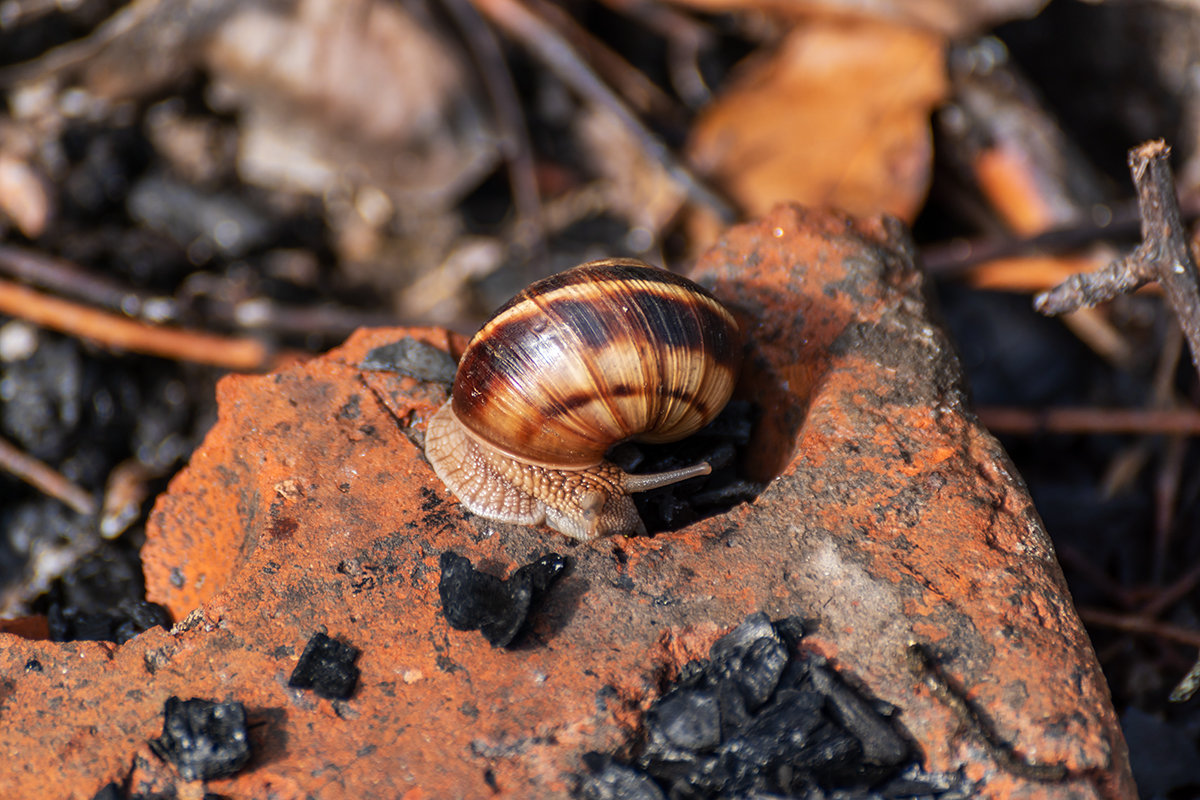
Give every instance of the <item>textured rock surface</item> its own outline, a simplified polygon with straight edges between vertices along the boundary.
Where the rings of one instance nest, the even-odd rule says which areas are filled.
[[[754,470],[773,481],[756,501],[674,533],[574,546],[554,533],[485,523],[460,511],[410,440],[444,397],[444,387],[357,368],[367,350],[408,334],[459,353],[463,340],[430,330],[365,330],[323,358],[264,377],[229,377],[220,384],[221,421],[156,506],[145,556],[149,595],[183,622],[172,632],[154,629],[121,646],[88,642],[57,644],[0,633],[0,774],[5,796],[90,796],[112,779],[161,788],[177,778],[144,743],[160,733],[163,702],[171,695],[243,702],[254,754],[243,773],[209,782],[209,790],[236,797],[482,797],[499,791],[521,797],[563,797],[583,770],[581,753],[628,748],[642,712],[679,667],[752,612],[804,617],[813,633],[804,640],[864,690],[893,705],[933,771],[964,769],[985,797],[1123,797],[1133,794],[1125,747],[1101,674],[1036,513],[1004,453],[965,408],[955,358],[930,317],[902,235],[887,224],[781,208],[761,223],[734,228],[694,274],[736,308],[754,340],[742,392],[764,406]],[[524,644],[510,651],[492,649],[478,633],[450,630],[438,607],[438,558],[451,548],[498,575],[554,549],[571,555],[575,566],[551,591]],[[906,667],[905,649],[912,640],[925,642],[1020,758],[1068,768],[1064,781],[1038,782],[998,763],[980,737]],[[306,641],[318,629],[361,650],[359,687],[349,700],[329,702],[286,685]]]

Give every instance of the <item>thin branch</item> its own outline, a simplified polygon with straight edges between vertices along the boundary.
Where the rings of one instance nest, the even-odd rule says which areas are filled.
[[[601,0],[615,11],[626,15],[664,39],[667,44],[667,65],[672,87],[684,102],[692,109],[698,109],[712,99],[712,94],[700,70],[699,59],[702,51],[711,46],[714,35],[708,26],[691,16],[661,3],[647,3],[640,0]]]
[[[1054,434],[1144,434],[1200,435],[1200,411],[1189,409],[1122,409],[1083,407],[1048,408],[1035,410],[1004,407],[985,407],[977,409],[978,418],[992,432],[1021,435]]]
[[[127,34],[149,19],[158,8],[161,0],[135,0],[121,8],[99,25],[94,31],[84,38],[55,47],[36,59],[0,69],[0,88],[7,88],[22,82],[55,75],[82,64],[108,45]]]
[[[980,264],[1035,254],[1058,254],[1075,250],[1098,241],[1127,238],[1138,235],[1140,223],[1135,203],[1131,200],[1107,207],[1108,219],[1053,229],[1033,236],[1018,238],[997,235],[956,239],[929,244],[920,248],[920,259],[926,271],[940,277],[955,277]],[[1195,217],[1197,209],[1192,208],[1189,215]]]
[[[1200,373],[1200,276],[1185,238],[1180,209],[1168,160],[1171,149],[1161,139],[1138,146],[1130,151],[1129,162],[1141,212],[1143,242],[1127,256],[1094,273],[1073,276],[1057,287],[1035,298],[1034,307],[1043,314],[1054,315],[1096,304],[1133,291],[1152,280],[1159,282],[1187,337],[1195,366]]]
[[[140,318],[156,324],[176,318],[186,302],[171,297],[148,295],[122,283],[100,276],[71,261],[32,249],[8,244],[0,244],[0,273],[15,278],[20,282],[93,306],[100,306],[127,317]],[[396,315],[389,312],[373,312],[325,303],[318,305],[286,305],[262,297],[251,297],[234,304],[217,303],[206,309],[206,318],[219,324],[285,335],[303,335],[318,334],[343,337],[360,327],[383,327],[396,324]]]
[[[680,105],[636,67],[578,22],[563,5],[552,0],[526,0],[530,5],[530,11],[552,26],[603,79],[620,96],[635,109],[637,113],[682,126],[685,124],[683,110]]]
[[[1138,615],[1149,618],[1155,618],[1188,596],[1200,582],[1200,564],[1197,564],[1172,584],[1156,593],[1154,598],[1141,607]]]
[[[1082,607],[1079,610],[1080,618],[1087,624],[1119,630],[1128,633],[1157,637],[1165,640],[1178,642],[1200,648],[1200,631],[1168,623],[1161,622],[1141,615],[1119,614],[1096,608]]]
[[[80,300],[87,299],[90,304],[103,306],[115,310],[120,310],[131,316],[139,316],[148,299],[120,283],[89,272],[74,262],[32,249],[9,244],[0,244],[0,272],[29,284]],[[163,302],[174,303],[166,298],[156,298]]]
[[[496,124],[501,134],[502,150],[507,165],[518,221],[515,226],[518,240],[527,239],[537,250],[544,240],[542,204],[537,184],[532,148],[513,77],[494,33],[469,0],[441,0],[454,19],[478,64],[478,73],[490,98]]]
[[[261,371],[276,361],[276,357],[266,345],[254,339],[226,337],[202,332],[153,325],[119,316],[40,293],[8,281],[0,281],[0,312],[38,325],[92,341],[108,347],[163,357],[212,365],[238,371]]]
[[[712,210],[724,223],[736,222],[736,213],[730,204],[689,170],[659,138],[655,136],[558,33],[518,0],[473,0],[478,9],[558,75],[561,80],[587,101],[612,113],[634,136],[644,151],[664,168],[670,177],[685,190],[690,200]]]
[[[96,499],[87,491],[42,461],[22,451],[5,439],[0,438],[0,469],[29,484],[45,494],[59,500],[79,514],[89,516],[97,511]]]

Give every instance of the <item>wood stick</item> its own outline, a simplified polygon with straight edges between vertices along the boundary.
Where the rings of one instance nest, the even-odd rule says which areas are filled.
[[[711,210],[725,223],[732,223],[738,217],[730,204],[702,181],[657,137],[653,134],[614,92],[607,86],[559,33],[518,0],[473,0],[477,8],[510,36],[524,46],[533,56],[555,72],[562,81],[584,99],[612,113],[634,136],[646,153],[663,167],[671,178],[683,188],[690,200]]]
[[[1143,242],[1127,256],[1096,272],[1073,276],[1055,288],[1036,297],[1034,303],[1036,310],[1048,315],[1060,314],[1109,300],[1119,295],[1131,292],[1151,281],[1159,282],[1188,340],[1195,368],[1200,372],[1200,275],[1185,238],[1180,209],[1169,164],[1170,148],[1160,139],[1132,148],[1128,157],[1141,213]]]
[[[1178,408],[1136,409],[1073,407],[1030,409],[1003,407],[983,407],[976,410],[982,424],[994,432],[1020,435],[1053,434],[1143,434],[1200,435],[1200,410]]]
[[[87,491],[44,462],[21,450],[6,440],[0,437],[0,468],[48,495],[59,500],[76,512],[82,515],[91,515],[97,511],[96,499]]]
[[[162,357],[212,365],[236,371],[260,371],[269,367],[274,360],[274,355],[263,343],[253,339],[229,337],[177,328],[153,325],[91,308],[38,292],[8,281],[0,281],[0,312],[45,327],[95,342],[108,347]]]

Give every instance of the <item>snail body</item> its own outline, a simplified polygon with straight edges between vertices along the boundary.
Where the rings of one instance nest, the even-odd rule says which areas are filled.
[[[740,365],[740,337],[735,319],[710,293],[685,278],[631,259],[607,259],[586,264],[534,283],[499,309],[471,340],[457,368],[451,399],[429,420],[425,451],[436,472],[469,511],[494,520],[530,525],[544,524],[581,541],[609,534],[645,532],[629,494],[709,473],[707,463],[655,475],[631,475],[603,458],[608,449],[620,441],[668,442],[683,439],[711,421],[729,400]]]

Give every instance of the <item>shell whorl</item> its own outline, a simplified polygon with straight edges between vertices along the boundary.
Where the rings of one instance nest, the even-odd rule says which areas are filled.
[[[731,394],[740,362],[740,335],[732,315],[707,291],[682,276],[630,259],[607,259],[586,264],[534,283],[503,306],[474,336],[460,362],[451,397],[455,415],[470,432],[491,446],[531,464],[571,469],[599,464],[609,446],[626,439],[660,442],[679,440],[702,427],[720,412]]]

